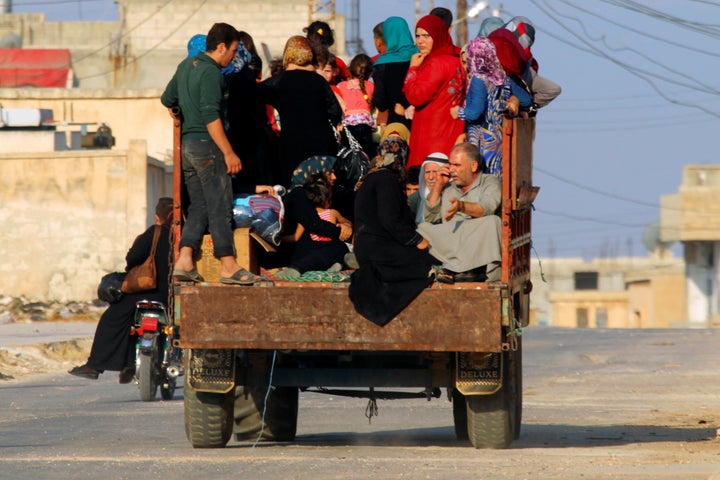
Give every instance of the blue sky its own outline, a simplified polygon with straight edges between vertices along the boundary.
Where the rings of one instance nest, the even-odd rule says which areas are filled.
[[[539,112],[535,145],[535,184],[541,186],[533,221],[534,247],[541,257],[579,256],[589,258],[648,254],[641,240],[646,226],[660,217],[660,195],[676,193],[682,181],[683,164],[717,164],[717,142],[720,111],[720,34],[720,1],[696,0],[492,0],[491,7],[503,6],[502,18],[522,15],[529,18],[538,30],[533,52],[540,65],[540,73],[562,85],[564,94]],[[46,11],[48,20],[116,20],[117,8],[112,0],[14,0],[14,11]],[[404,16],[412,27],[415,21],[415,0],[361,0],[361,30],[365,48],[374,53],[371,28],[391,15]],[[436,0],[433,5],[454,9],[456,0]],[[469,24],[470,35],[476,32],[484,13]],[[337,0],[338,11],[345,12],[349,1]],[[422,0],[425,10],[430,2]]]

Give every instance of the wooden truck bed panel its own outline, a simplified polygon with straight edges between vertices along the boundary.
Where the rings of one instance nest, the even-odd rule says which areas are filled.
[[[397,317],[384,327],[379,327],[356,313],[348,297],[347,288],[307,284],[291,286],[266,287],[244,287],[216,284],[180,285],[180,304],[176,304],[176,313],[180,326],[180,345],[184,348],[300,349],[319,350],[428,351],[499,351],[501,347],[502,290],[460,287],[427,289]]]

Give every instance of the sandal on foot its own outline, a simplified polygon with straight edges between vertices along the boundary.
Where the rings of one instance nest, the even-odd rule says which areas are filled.
[[[204,278],[198,273],[197,269],[195,269],[188,271],[177,269],[173,269],[173,278],[178,281],[192,282],[199,283],[204,282]]]
[[[220,277],[220,282],[224,284],[250,285],[254,284],[256,279],[255,275],[243,268],[242,268],[230,277]]]

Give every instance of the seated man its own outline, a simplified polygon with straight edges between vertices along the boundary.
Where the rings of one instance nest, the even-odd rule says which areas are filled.
[[[449,158],[449,164],[440,167],[437,180],[428,194],[424,207],[424,222],[418,226],[418,231],[431,245],[430,254],[443,263],[443,268],[451,274],[454,281],[496,281],[500,279],[501,243],[501,219],[494,214],[501,202],[501,183],[497,176],[482,173],[483,162],[477,147],[469,143],[461,143],[452,148]],[[448,277],[438,275],[438,281]]]

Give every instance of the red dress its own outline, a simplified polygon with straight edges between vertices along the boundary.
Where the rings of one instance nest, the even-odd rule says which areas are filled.
[[[428,20],[434,21],[437,17],[429,16],[422,19],[417,26],[428,30],[436,41],[432,51],[419,67],[410,67],[406,76],[403,91],[407,99],[415,108],[410,137],[410,152],[407,168],[421,164],[426,157],[435,152],[449,154],[457,139],[464,131],[465,126],[463,120],[451,118],[450,109],[456,106],[462,106],[465,94],[465,75],[459,57],[454,54],[455,48],[447,37],[442,39],[437,37],[447,35],[447,30],[442,22],[437,25],[428,24]]]

